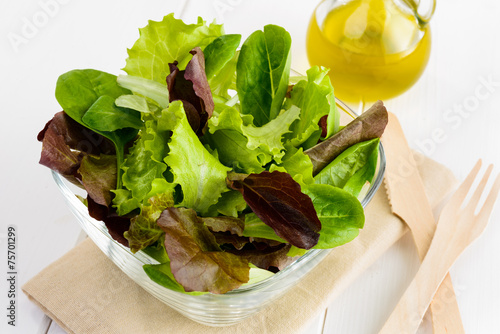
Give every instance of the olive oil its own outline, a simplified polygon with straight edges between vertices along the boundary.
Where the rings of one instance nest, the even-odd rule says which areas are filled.
[[[431,43],[430,26],[421,27],[411,11],[397,6],[390,0],[354,0],[346,3],[340,2],[326,10],[321,6],[327,3],[320,4],[310,22],[307,39],[307,52],[311,65],[320,65],[330,68],[330,75],[336,96],[347,102],[367,102],[395,97],[410,88],[422,74],[429,59]]]

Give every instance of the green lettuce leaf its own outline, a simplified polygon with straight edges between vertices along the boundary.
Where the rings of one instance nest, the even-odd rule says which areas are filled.
[[[179,205],[194,209],[202,215],[208,212],[209,208],[217,202],[222,193],[228,191],[225,180],[228,172],[230,169],[219,162],[217,158],[210,154],[200,141],[192,129],[188,121],[181,101],[173,101],[168,109],[170,120],[165,126],[170,126],[173,132],[171,141],[169,145],[170,152],[164,160],[171,170],[173,174],[175,183],[179,184],[182,188],[183,196],[183,200]]]
[[[330,114],[335,115],[336,108],[333,92],[333,88],[328,75],[328,69],[323,69],[315,66],[307,71],[307,81],[304,80],[300,81],[295,85],[290,93],[291,97],[287,101],[287,105],[291,103],[301,109],[299,120],[293,123],[291,127],[292,133],[287,135],[292,145],[297,146],[303,143],[319,130],[319,122],[322,117]],[[329,115],[329,125],[335,123],[335,117],[334,115],[331,123]],[[316,143],[319,137],[315,139]]]
[[[282,138],[289,130],[290,125],[300,116],[300,109],[295,106],[291,106],[288,110],[284,111],[271,121],[258,128],[249,122],[249,117],[245,115],[241,115],[236,108],[227,107],[217,116],[212,117],[209,121],[209,132],[212,134],[219,130],[233,130],[243,135],[247,140],[246,147],[252,151],[257,149],[273,157],[277,162],[281,161],[281,157],[285,154],[285,149]],[[267,160],[259,153],[250,158],[254,162],[257,157],[261,162]],[[236,162],[239,152],[234,152]],[[269,161],[262,163],[263,165]]]
[[[291,175],[294,180],[301,184],[309,184],[314,183],[314,179],[312,175],[313,169],[312,163],[309,157],[303,153],[303,148],[296,148],[292,146],[287,147],[287,148],[281,164],[277,165],[273,164],[269,170],[271,172],[275,170],[283,171]]]
[[[260,126],[265,124],[277,117],[281,110],[283,102],[288,88],[291,59],[291,38],[288,32],[283,28],[273,25],[266,25],[263,31],[257,31],[250,35],[243,45],[240,52],[237,65],[237,90],[242,109],[242,113],[253,115],[256,126]]]
[[[173,193],[173,189],[168,193],[159,194],[149,199],[147,205],[143,205],[140,214],[132,218],[129,230],[123,234],[128,241],[130,250],[134,253],[156,242],[164,233],[162,229],[156,223],[163,210],[174,206]]]
[[[156,265],[148,264],[144,265],[143,268],[146,273],[151,280],[164,287],[171,290],[191,295],[202,295],[207,293],[205,292],[186,292],[184,288],[176,281],[173,275],[170,267],[170,263],[165,263]]]
[[[343,152],[332,162],[314,177],[315,183],[322,184],[329,184],[339,188],[346,188],[352,195],[357,196],[366,182],[371,182],[375,173],[378,154],[378,149],[380,141],[378,137],[377,138],[356,144],[350,147]]]
[[[363,208],[357,198],[345,191],[330,185],[322,184],[313,184],[305,187],[303,191],[310,197],[317,212],[322,225],[320,232],[320,237],[317,245],[312,248],[318,249],[327,249],[336,247],[342,245],[351,241],[359,235],[359,229],[363,228],[365,219]]]
[[[124,186],[131,191],[131,195],[141,203],[147,196],[151,190],[153,181],[158,178],[162,178],[168,166],[162,161],[168,151],[167,143],[169,136],[169,131],[159,131],[157,120],[152,117],[146,117],[145,125],[134,145],[131,149],[124,162],[122,168],[124,172],[122,178]]]
[[[139,29],[140,36],[131,49],[128,49],[128,57],[124,71],[130,75],[153,80],[166,85],[166,78],[170,72],[168,64],[177,60],[182,71],[192,57],[188,52],[198,46],[203,49],[215,39],[223,34],[223,29],[222,25],[213,24],[207,25],[200,16],[197,23],[188,25],[181,20],[175,19],[174,14],[170,14],[164,17],[162,21],[149,21],[146,27]]]
[[[212,206],[209,211],[209,216],[217,216],[220,214],[225,216],[234,217],[238,217],[241,212],[247,208],[247,205],[242,195],[239,191],[231,190],[222,194],[217,203]]]

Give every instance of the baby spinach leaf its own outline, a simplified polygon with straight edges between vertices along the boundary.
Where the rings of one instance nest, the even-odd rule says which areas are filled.
[[[372,139],[381,137],[388,122],[388,116],[387,111],[382,102],[378,101],[360,116],[351,122],[341,130],[328,139],[305,151],[306,154],[310,157],[314,167],[313,175],[317,174],[345,150],[354,144]]]
[[[143,125],[141,118],[140,113],[135,110],[122,108],[115,105],[115,98],[105,95],[99,97],[86,112],[82,118],[82,120],[86,125],[95,130],[111,132],[119,129],[128,128],[140,129]]]
[[[89,108],[102,96],[106,96],[115,99],[122,95],[131,93],[130,91],[117,85],[117,76],[97,70],[87,69],[84,70],[74,70],[67,72],[59,77],[56,86],[56,98],[63,109],[71,118],[83,125],[89,127],[82,119]]]
[[[329,184],[339,188],[344,188],[349,181],[349,188],[356,196],[359,192],[366,182],[371,182],[375,171],[377,159],[371,159],[373,152],[378,152],[378,147],[380,142],[379,137],[371,140],[356,144],[350,147],[343,152],[332,162],[314,177],[315,183],[322,184]],[[365,168],[366,166],[370,166],[354,179],[353,176],[358,172]]]
[[[288,87],[291,58],[291,38],[288,32],[284,29],[280,27],[272,25],[268,25],[264,27],[264,31],[257,31],[250,35],[243,45],[240,52],[237,65],[237,89],[243,114],[250,114],[254,116],[254,122],[256,126],[262,126],[278,116],[281,110],[282,106]]]
[[[165,85],[166,76],[170,73],[168,64],[178,60],[180,70],[183,70],[191,58],[189,51],[196,47],[204,48],[208,45],[216,38],[223,34],[223,25],[211,24],[207,26],[200,16],[196,24],[186,24],[181,20],[174,18],[174,14],[170,14],[164,17],[162,21],[150,21],[146,27],[139,29],[140,36],[131,49],[128,49],[128,56],[124,70],[127,74],[153,80]]]
[[[208,229],[198,218],[195,211],[191,209],[175,208],[167,208],[161,215],[157,222],[160,227],[165,231],[165,247],[171,261],[169,265],[176,280],[184,287],[185,291],[200,291],[221,294],[236,288],[249,281],[249,267],[247,261],[233,254],[221,251],[213,235]]]
[[[293,180],[289,174],[276,171],[270,173],[266,171],[259,174],[242,175],[233,173],[228,175],[228,183],[230,187],[241,192],[246,202],[257,216],[274,230],[276,235],[293,245],[300,248],[309,249],[317,244],[319,236],[318,232],[322,227],[310,198],[302,193],[299,184]]]
[[[357,198],[343,190],[330,185],[320,184],[313,184],[305,187],[303,192],[310,197],[315,208],[322,226],[318,243],[312,248],[319,249],[327,249],[337,247],[353,240],[359,233],[359,229],[363,228],[365,218],[363,208]]]
[[[379,151],[379,146],[377,146],[372,152],[369,157],[367,163],[350,178],[345,185],[343,189],[357,197],[365,185],[371,183],[375,174],[377,166]]]
[[[85,114],[100,97],[107,96],[113,100],[124,94],[129,94],[129,91],[119,86],[116,81],[116,76],[103,72],[90,69],[86,70],[76,70],[70,71],[60,76],[57,82],[56,89],[56,98],[61,106],[68,115],[76,121],[84,126],[109,139],[115,144],[118,170],[117,179],[117,188],[121,188],[121,175],[120,168],[123,162],[125,145],[135,137],[138,131],[133,128],[124,128],[113,131],[102,131],[92,127],[85,123],[83,119]]]
[[[143,269],[151,280],[164,287],[171,290],[191,295],[200,295],[207,294],[204,292],[186,292],[185,290],[175,279],[170,268],[170,263],[164,263],[155,265],[149,264],[143,265]]]
[[[236,74],[237,62],[239,55],[239,51],[236,51],[232,59],[216,74],[212,77],[208,79],[210,87],[214,96],[220,96],[226,99],[232,98],[228,91],[230,89],[236,90]]]
[[[204,52],[205,58],[205,65],[206,75],[209,81],[211,79],[223,69],[226,64],[232,60],[240,43],[241,39],[241,35],[237,34],[226,34],[228,35],[223,35],[217,38],[205,48]]]

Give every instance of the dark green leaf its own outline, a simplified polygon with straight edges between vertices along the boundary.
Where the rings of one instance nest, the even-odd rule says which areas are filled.
[[[376,167],[378,147],[380,142],[378,138],[356,144],[350,147],[343,152],[332,162],[314,177],[315,183],[324,184],[329,184],[339,188],[344,188],[349,183],[349,188],[355,197],[359,192],[366,182],[371,182]],[[356,174],[363,169],[362,174]],[[374,159],[372,156],[375,151]],[[353,178],[355,174],[356,178]]]
[[[319,249],[327,249],[339,246],[351,241],[359,234],[359,229],[363,228],[365,219],[363,208],[357,198],[343,190],[330,185],[318,184],[307,185],[304,191],[311,199],[320,219],[322,226],[318,243],[314,248]]]
[[[237,34],[227,34],[217,38],[204,49],[205,61],[205,65],[206,75],[209,80],[223,69],[226,64],[233,58],[241,40],[241,35]]]
[[[288,32],[283,28],[273,25],[268,25],[264,27],[264,31],[256,31],[245,41],[241,49],[237,65],[237,89],[243,114],[250,114],[254,116],[254,124],[257,126],[262,126],[278,116],[281,110],[283,102],[288,88],[291,59],[291,38]]]
[[[140,129],[143,125],[141,120],[140,113],[134,110],[118,107],[115,104],[115,98],[106,95],[104,96],[100,96],[84,115],[82,121],[90,128],[100,131],[106,131],[111,132],[119,129],[128,128]]]

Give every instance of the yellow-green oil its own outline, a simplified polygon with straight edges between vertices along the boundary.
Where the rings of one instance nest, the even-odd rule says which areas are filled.
[[[320,8],[317,9],[311,20],[307,36],[307,53],[311,65],[318,65],[330,68],[330,75],[336,96],[347,102],[371,101],[388,99],[401,94],[413,85],[422,74],[429,59],[431,43],[430,27],[420,27],[418,21],[411,13],[395,5],[392,1],[382,0],[354,0],[334,8],[323,16],[322,21],[318,19]]]

